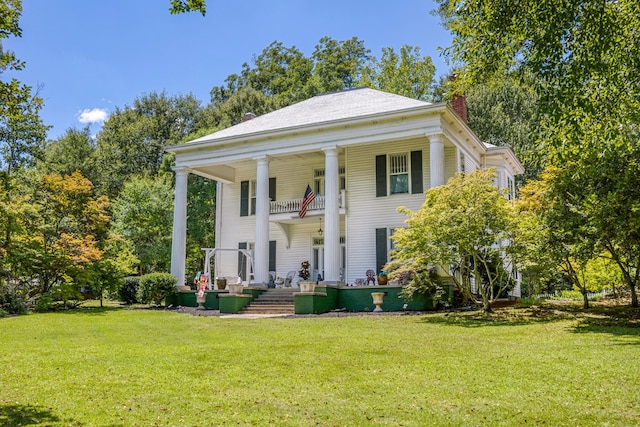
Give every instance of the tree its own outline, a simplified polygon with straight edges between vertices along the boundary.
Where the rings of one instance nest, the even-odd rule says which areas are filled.
[[[515,229],[515,214],[513,206],[507,199],[504,193],[493,185],[495,170],[478,170],[468,174],[457,174],[445,185],[433,188],[426,192],[426,200],[419,210],[415,212],[403,207],[398,210],[407,215],[406,228],[397,229],[392,236],[395,246],[394,257],[400,264],[407,263],[413,268],[420,266],[436,266],[440,275],[450,278],[467,297],[472,298],[472,287],[474,283],[480,293],[484,311],[491,311],[491,302],[514,284],[509,275],[517,242],[513,240]]]
[[[192,95],[184,96],[169,96],[165,92],[159,93],[152,92],[136,99],[131,107],[116,110],[105,123],[103,129],[98,135],[94,162],[97,174],[96,185],[99,191],[115,199],[126,180],[135,175],[155,176],[161,166],[164,154],[164,149],[167,145],[180,143],[188,135],[198,129],[202,111],[200,104]]]
[[[38,164],[38,169],[46,174],[55,173],[62,175],[69,175],[78,169],[85,177],[94,182],[94,167],[92,161],[95,151],[95,142],[91,135],[89,126],[87,126],[81,130],[73,128],[68,128],[64,135],[54,141],[50,141],[47,145],[44,151],[43,161]]]
[[[204,17],[206,13],[206,4],[205,0],[171,0],[171,6],[170,10],[171,14],[177,14],[195,11],[200,12]]]
[[[332,92],[356,87],[361,80],[368,62],[371,58],[369,49],[365,48],[364,41],[360,40],[356,37],[343,41],[337,41],[328,37],[322,37],[316,46],[312,56],[314,63],[313,76],[316,93],[328,92]]]
[[[434,81],[435,67],[432,60],[429,56],[421,56],[420,48],[416,46],[402,45],[399,55],[392,47],[386,47],[382,49],[382,55],[380,59],[372,58],[370,65],[366,67],[362,81],[364,85],[377,89],[415,99],[426,100],[430,99]]]
[[[439,0],[439,12],[445,23],[455,33],[454,44],[447,53],[463,67],[461,86],[469,86],[502,78],[506,75],[533,76],[537,95],[536,118],[541,130],[541,140],[549,162],[563,169],[552,184],[558,187],[556,194],[570,194],[572,205],[581,220],[572,232],[577,240],[596,249],[593,256],[608,252],[619,267],[632,294],[632,306],[639,306],[635,291],[639,275],[640,222],[637,217],[637,180],[626,172],[630,166],[638,165],[638,146],[640,118],[640,58],[637,54],[637,47],[640,43],[640,4],[634,0],[605,1],[591,0],[569,0],[564,2],[544,3],[527,0],[516,5],[496,0]]]
[[[600,290],[602,281],[608,281],[614,275],[598,273],[599,266],[613,266],[612,255],[602,244],[598,244],[601,230],[592,222],[595,217],[582,202],[581,189],[569,184],[568,180],[562,176],[573,169],[573,165],[568,164],[564,170],[550,165],[543,172],[539,180],[531,181],[521,189],[521,197],[518,203],[520,226],[519,240],[527,245],[525,255],[527,268],[547,266],[552,266],[558,269],[575,289],[581,292],[585,309],[590,308],[587,293]],[[592,200],[591,207],[600,203]]]
[[[171,235],[173,216],[173,192],[170,179],[165,175],[161,175],[155,178],[143,177],[134,177],[124,185],[122,192],[114,202],[112,231],[131,243],[134,249],[134,254],[139,259],[138,270],[140,274],[158,271],[167,271],[170,265],[171,243]]]
[[[109,201],[105,196],[92,197],[93,185],[77,171],[69,175],[52,174],[42,177],[38,185],[33,190],[30,208],[20,220],[26,232],[16,236],[11,255],[12,265],[22,276],[31,279],[37,284],[31,294],[43,294],[58,289],[66,296],[69,289],[76,289],[90,282],[89,266],[94,262],[102,259],[103,254],[99,242],[106,236],[109,219],[107,212]]]

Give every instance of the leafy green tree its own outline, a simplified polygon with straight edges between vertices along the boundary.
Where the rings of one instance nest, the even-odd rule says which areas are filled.
[[[113,218],[112,231],[131,243],[134,249],[134,253],[139,261],[138,268],[139,274],[166,270],[170,268],[171,239],[173,207],[173,191],[170,179],[165,175],[161,175],[155,178],[143,177],[134,177],[124,185],[123,190],[113,204]]]
[[[171,6],[170,10],[171,14],[177,14],[195,11],[200,12],[204,17],[206,13],[206,0],[170,0]]]
[[[91,266],[91,276],[90,288],[96,292],[99,298],[101,308],[103,305],[103,299],[106,292],[110,295],[114,295],[121,285],[127,275],[132,274],[136,272],[135,266],[140,262],[134,255],[132,245],[120,236],[111,234],[106,241],[102,242],[103,256],[100,260],[95,261]]]
[[[55,173],[63,175],[69,175],[78,169],[85,177],[94,182],[94,168],[92,161],[95,151],[95,143],[91,135],[89,125],[81,130],[70,128],[65,132],[65,134],[56,140],[49,142],[45,148],[43,161],[38,164],[38,169],[46,174]]]
[[[337,91],[357,87],[358,83],[362,81],[366,66],[370,58],[370,50],[364,46],[364,41],[354,37],[348,40],[342,41],[337,41],[328,37],[322,37],[316,46],[312,56],[314,63],[313,76],[316,93]]]
[[[99,191],[115,199],[126,180],[135,175],[155,176],[162,164],[164,149],[167,145],[180,143],[186,136],[198,129],[202,111],[200,104],[192,95],[184,96],[170,96],[163,92],[158,94],[154,92],[136,99],[131,107],[116,110],[105,123],[102,130],[98,135],[94,162],[97,175],[96,184]]]
[[[558,194],[570,194],[575,215],[566,219],[581,218],[563,228],[578,227],[571,231],[584,246],[594,248],[593,256],[608,252],[619,267],[632,294],[632,305],[638,307],[638,302],[635,290],[638,282],[640,223],[637,219],[637,183],[633,172],[625,173],[638,164],[638,147],[640,116],[640,58],[637,54],[637,47],[640,43],[640,4],[634,0],[607,1],[589,0],[569,0],[564,2],[544,3],[527,0],[515,5],[496,0],[439,0],[439,12],[445,23],[454,33],[454,45],[447,51],[451,58],[463,67],[461,86],[466,87],[502,78],[506,75],[533,76],[537,97],[535,118],[541,130],[541,140],[549,162],[563,168],[554,182]]]
[[[92,195],[93,185],[77,171],[65,176],[54,174],[43,176],[31,196],[30,208],[20,220],[25,232],[15,236],[11,255],[12,267],[24,278],[31,280],[37,284],[31,294],[41,294],[50,292],[58,288],[77,288],[90,283],[90,264],[103,258],[103,252],[98,243],[106,236],[109,217],[107,213],[109,205],[108,198],[101,196],[96,198]]]
[[[409,266],[438,266],[438,274],[450,278],[467,298],[472,298],[472,285],[474,281],[481,296],[484,311],[491,311],[491,302],[513,285],[507,265],[513,263],[513,254],[517,248],[514,239],[516,225],[514,208],[501,191],[493,185],[495,170],[478,170],[468,174],[457,174],[445,185],[433,188],[426,192],[426,200],[419,210],[415,212],[403,207],[398,210],[407,215],[406,228],[397,229],[392,236],[395,247],[394,256],[398,263],[406,262]]]
[[[518,202],[520,226],[518,240],[528,247],[523,256],[526,260],[525,267],[539,267],[552,266],[558,269],[567,279],[571,285],[583,295],[584,309],[589,308],[588,293],[593,290],[588,285],[586,278],[587,266],[600,252],[592,243],[595,238],[595,231],[587,226],[588,218],[576,212],[572,203],[573,193],[555,184],[563,170],[549,165],[542,173],[540,180],[530,182],[521,189],[521,198]],[[585,230],[589,230],[589,238],[585,239]]]
[[[430,100],[435,72],[435,67],[432,60],[429,56],[422,56],[419,47],[415,46],[403,45],[400,49],[399,55],[392,47],[386,47],[382,49],[382,55],[380,59],[372,58],[371,63],[365,69],[362,79],[362,83],[367,86],[384,91],[420,100]]]

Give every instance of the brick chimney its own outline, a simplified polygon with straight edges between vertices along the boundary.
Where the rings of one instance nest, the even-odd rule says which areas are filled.
[[[466,101],[466,97],[463,93],[462,95],[454,94],[454,95],[451,101],[451,105],[454,110],[461,118],[465,123],[468,123],[467,108]],[[452,83],[456,80],[457,76],[454,74],[449,77],[449,79]]]
[[[246,112],[248,113],[245,113],[241,120],[243,122],[245,122],[253,119],[257,117],[254,113],[250,112]]]

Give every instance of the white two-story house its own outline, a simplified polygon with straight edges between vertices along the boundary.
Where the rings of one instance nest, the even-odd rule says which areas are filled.
[[[269,281],[270,271],[284,278],[288,272],[300,270],[301,261],[309,261],[313,281],[319,274],[326,283],[353,283],[369,270],[379,271],[387,261],[392,242],[389,237],[395,228],[404,227],[405,216],[396,211],[400,205],[416,210],[423,204],[425,190],[443,184],[458,171],[469,172],[479,168],[496,167],[498,175],[497,185],[513,191],[514,176],[524,172],[521,165],[510,148],[493,146],[482,143],[451,105],[444,103],[432,104],[367,88],[362,88],[321,95],[258,117],[249,116],[242,123],[181,145],[171,146],[166,150],[175,154],[176,187],[172,252],[172,274],[181,279],[185,278],[186,206],[187,175],[191,173],[215,180],[217,184],[215,247],[206,251],[211,260],[212,276],[234,275],[256,286],[263,286]],[[303,218],[298,214],[308,185],[316,195]]]

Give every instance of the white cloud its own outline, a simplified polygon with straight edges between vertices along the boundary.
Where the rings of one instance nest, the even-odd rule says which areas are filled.
[[[107,119],[108,115],[108,111],[104,109],[95,108],[90,110],[89,109],[85,109],[78,114],[78,118],[79,122],[84,123],[92,123],[103,122]]]

